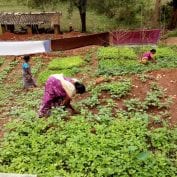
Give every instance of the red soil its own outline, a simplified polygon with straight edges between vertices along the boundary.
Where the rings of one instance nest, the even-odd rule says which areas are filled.
[[[79,36],[84,35],[84,33],[76,32],[71,32],[60,34],[32,34],[34,35],[30,34],[16,34],[8,32],[3,33],[5,34],[0,35],[0,40],[6,41],[7,40],[22,40],[20,41],[27,40],[40,40],[55,39],[67,38],[71,37],[75,37]]]

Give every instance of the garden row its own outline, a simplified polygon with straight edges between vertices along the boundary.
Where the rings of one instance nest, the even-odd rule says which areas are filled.
[[[176,47],[172,48],[168,47],[158,47],[156,57],[155,57],[157,62],[156,64],[152,63],[150,63],[147,65],[142,65],[139,61],[140,58],[144,52],[150,50],[150,48],[149,47],[131,48],[126,48],[119,47],[121,48],[114,47],[110,47],[112,48],[103,48],[99,49],[98,53],[99,65],[98,70],[98,74],[116,75],[135,74],[141,73],[154,70],[158,70],[164,68],[176,68],[177,66],[177,51]]]
[[[172,99],[166,97],[166,91],[154,82],[150,82],[150,87],[144,99],[132,98],[131,92],[134,86],[132,77],[129,75],[133,73],[137,75],[143,83],[149,82],[148,74],[142,74],[142,72],[156,69],[177,67],[177,62],[176,48],[160,47],[157,50],[157,64],[141,65],[138,61],[138,56],[149,48],[122,48],[107,47],[98,49],[96,53],[93,51],[84,57],[78,56],[67,57],[62,59],[56,58],[49,63],[41,73],[39,73],[38,81],[44,83],[50,74],[57,73],[63,73],[67,76],[73,76],[73,74],[78,72],[81,77],[86,74],[87,84],[87,92],[85,96],[80,98],[74,106],[80,110],[80,114],[76,116],[70,116],[69,113],[61,108],[52,109],[52,115],[47,119],[38,119],[37,112],[41,99],[43,88],[39,87],[25,94],[19,94],[14,101],[14,105],[9,113],[14,119],[6,127],[6,135],[0,143],[0,172],[23,173],[36,174],[40,177],[52,177],[56,176],[75,177],[115,177],[119,176],[148,177],[152,176],[154,177],[177,176],[177,128],[170,128],[167,121],[164,120],[159,128],[153,129],[149,129],[149,123],[151,118],[156,122],[160,121],[162,116],[169,113],[168,109]],[[33,74],[38,73],[41,67],[41,63],[34,65]],[[100,83],[96,83],[96,78],[101,74],[104,81]],[[149,112],[154,107],[159,110],[158,114],[153,114]],[[122,101],[124,105],[124,109],[120,109],[118,102]],[[98,67],[93,66],[93,59],[98,61]],[[96,60],[92,55],[97,56]]]

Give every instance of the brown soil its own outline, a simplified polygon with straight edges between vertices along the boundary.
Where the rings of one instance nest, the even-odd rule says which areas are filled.
[[[16,34],[8,32],[3,33],[5,34],[0,35],[0,40],[6,41],[7,40],[40,40],[55,39],[59,39],[72,37],[76,37],[80,36],[85,35],[84,33],[76,32],[71,32],[60,34],[32,34],[34,35],[30,34]]]
[[[177,45],[177,37],[169,37],[169,38],[162,40],[161,43],[167,45]]]
[[[177,101],[177,73],[177,69],[163,69],[165,70],[151,72],[150,74],[156,77],[157,81],[158,84],[163,87],[166,91],[167,96],[173,98],[173,103],[170,108],[169,111],[171,114],[171,121],[170,119],[171,124],[176,124],[177,122],[177,107],[176,109]]]

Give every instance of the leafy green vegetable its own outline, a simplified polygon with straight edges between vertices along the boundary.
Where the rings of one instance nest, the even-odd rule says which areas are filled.
[[[155,64],[150,62],[146,65],[141,64],[138,59],[141,56],[136,56],[135,53],[136,52],[132,53],[133,49],[129,48],[127,49],[126,47],[127,52],[124,54],[117,52],[116,48],[109,47],[104,49],[101,48],[99,51],[97,55],[99,60],[98,74],[105,75],[117,75],[134,74],[141,73],[149,71],[156,70],[163,68],[177,68],[177,56],[176,49],[173,49],[169,47],[161,47],[157,48],[156,61],[158,62]],[[137,51],[136,47],[134,50]]]
[[[48,68],[50,70],[55,70],[66,69],[74,67],[81,66],[83,63],[83,61],[81,57],[79,56],[75,56],[71,57],[59,58],[54,59],[49,63]]]
[[[73,117],[71,121],[65,123],[61,118],[66,115],[62,113],[62,110],[56,110],[51,118],[45,119],[25,119],[22,121],[15,120],[8,126],[11,131],[6,136],[0,147],[0,171],[3,172],[30,173],[35,173],[42,177],[46,176],[50,177],[59,176],[99,176],[127,176],[131,175],[136,176],[162,176],[175,176],[177,167],[175,163],[176,145],[177,139],[176,134],[177,129],[167,130],[160,128],[152,132],[148,130],[146,122],[140,119],[134,118],[127,120],[126,119],[112,120],[104,116],[110,114],[108,110],[104,115],[104,111],[99,113],[98,120],[109,120],[110,124],[89,122],[81,116]]]
[[[110,83],[106,83],[101,85],[100,88],[100,90],[105,91],[110,91],[111,94],[113,98],[120,98],[127,95],[130,92],[131,88],[131,84],[130,80],[122,80],[122,81]]]
[[[70,69],[53,70],[45,70],[39,74],[38,78],[38,82],[41,83],[45,83],[48,77],[53,74],[59,74],[61,73],[68,77],[70,77],[79,72],[79,69],[77,68],[72,68]]]
[[[132,59],[136,59],[136,55],[132,48],[124,47],[108,47],[104,48],[100,48],[98,51],[98,55],[97,53],[98,59],[102,60],[105,59],[112,59],[123,60],[130,59],[128,60]]]

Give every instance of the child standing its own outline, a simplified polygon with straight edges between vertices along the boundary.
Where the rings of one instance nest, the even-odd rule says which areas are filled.
[[[29,90],[27,89],[33,86],[36,87],[36,84],[32,76],[31,70],[29,62],[30,60],[30,56],[28,55],[26,55],[22,58],[24,59],[24,63],[22,64],[23,76],[23,88],[27,90]]]

